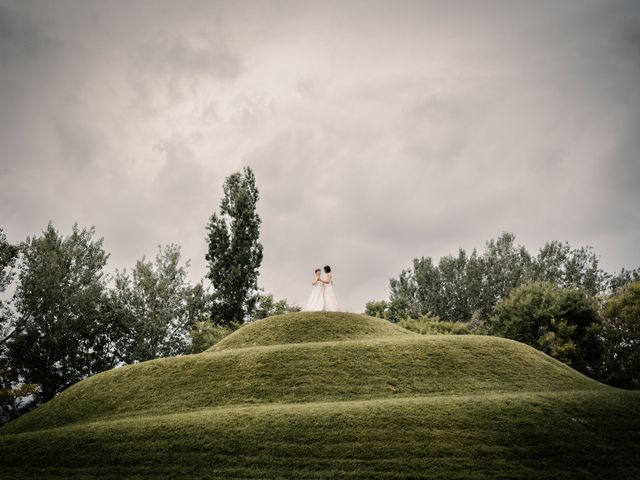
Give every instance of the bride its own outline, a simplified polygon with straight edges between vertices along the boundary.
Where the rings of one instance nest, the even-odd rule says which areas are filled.
[[[321,278],[321,269],[317,268],[314,273],[314,278],[312,284],[312,290],[309,298],[307,303],[303,309],[303,311],[322,311],[324,307],[324,284]]]
[[[333,279],[331,269],[328,265],[324,267],[325,276],[325,280],[323,280],[324,286],[324,306],[323,310],[328,311],[338,311],[338,305],[336,297],[333,288]]]
[[[316,269],[314,273],[314,278],[312,282],[312,290],[307,303],[303,309],[303,311],[338,311],[338,306],[334,291],[333,290],[333,279],[330,266],[324,266],[325,278],[323,279],[321,275],[322,271],[320,269]]]

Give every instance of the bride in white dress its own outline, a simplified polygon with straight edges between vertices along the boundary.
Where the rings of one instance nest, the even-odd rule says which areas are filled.
[[[322,311],[324,308],[324,285],[323,281],[321,277],[321,269],[316,269],[314,273],[314,278],[312,284],[312,288],[310,296],[306,305],[302,310],[305,311]]]
[[[312,290],[308,301],[302,311],[338,311],[338,306],[334,291],[333,290],[333,280],[330,266],[324,266],[325,276],[324,280],[321,275],[322,271],[320,269],[316,269],[314,273],[314,278],[312,282]]]
[[[339,311],[337,300],[334,292],[333,285],[333,279],[330,266],[324,266],[325,278],[323,281],[324,285],[324,306],[323,310],[328,311]]]

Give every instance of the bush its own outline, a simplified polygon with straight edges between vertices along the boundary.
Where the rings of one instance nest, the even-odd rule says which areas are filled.
[[[611,297],[607,302],[603,310],[603,334],[605,341],[605,364],[604,381],[615,386],[627,388],[640,388],[640,282],[635,282],[630,284],[619,293]]]
[[[223,327],[215,325],[212,321],[196,321],[191,332],[191,339],[192,343],[189,352],[193,354],[202,352],[206,350],[219,342],[228,335],[234,331],[233,326],[229,327]]]
[[[601,345],[600,340],[601,326],[596,303],[581,290],[570,288],[560,288],[552,283],[533,281],[514,289],[506,298],[499,302],[496,308],[496,315],[492,318],[489,333],[509,338],[528,344],[566,363],[579,371],[598,377],[601,366]]]

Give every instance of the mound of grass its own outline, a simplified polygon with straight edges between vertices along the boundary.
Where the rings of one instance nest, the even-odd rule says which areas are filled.
[[[495,337],[467,336],[459,340],[449,336],[401,336],[367,340],[284,345],[235,349],[151,361],[105,372],[72,386],[52,401],[30,414],[20,418],[6,427],[8,431],[19,432],[53,427],[81,421],[139,415],[162,415],[219,406],[266,403],[291,403],[386,398],[395,396],[460,395],[475,393],[603,389],[602,385],[576,372],[560,362],[528,346],[509,340]]]
[[[471,333],[467,325],[461,322],[455,322],[443,321],[436,317],[424,317],[417,319],[404,319],[399,322],[399,326],[414,332],[425,335],[447,334],[462,335]]]
[[[640,478],[640,393],[613,389],[589,379],[548,356],[518,342],[486,336],[419,335],[370,316],[333,313],[303,313],[273,317],[248,325],[203,354],[150,361],[99,374],[75,385],[45,405],[0,429],[0,469],[10,479],[98,478],[209,479],[380,478],[479,479],[510,478]]]
[[[378,337],[413,335],[413,333],[387,321],[366,315],[341,312],[298,312],[274,316],[251,323],[233,333],[209,349],[209,351],[217,351],[226,349],[297,343],[320,342],[364,339]]]
[[[616,391],[576,391],[578,392],[501,394],[284,405],[280,404],[249,407],[227,407],[183,414],[134,418],[74,425],[45,431],[0,436],[0,463],[5,478],[17,479],[161,479],[166,478],[195,479],[454,479],[640,479],[639,445],[640,407],[637,395]]]

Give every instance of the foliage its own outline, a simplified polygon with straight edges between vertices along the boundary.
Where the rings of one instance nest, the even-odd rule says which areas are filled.
[[[110,299],[125,332],[118,347],[119,354],[124,362],[131,363],[180,354],[188,351],[191,339],[190,334],[196,322],[207,320],[207,297],[201,284],[191,286],[187,279],[188,261],[182,266],[180,247],[174,244],[159,247],[154,262],[144,259],[138,260],[130,275],[126,270],[116,273],[115,286],[111,292]]]
[[[190,334],[191,338],[191,344],[189,352],[193,354],[200,353],[215,345],[235,330],[233,327],[224,327],[218,326],[209,320],[204,320],[202,321],[196,321],[193,326]]]
[[[607,300],[603,313],[603,336],[605,340],[605,363],[604,381],[615,386],[629,388],[640,388],[640,282],[634,282],[629,284],[615,295]]]
[[[34,384],[28,384],[20,381],[16,374],[9,369],[7,357],[0,357],[0,426],[28,410],[31,404],[26,400],[37,392],[38,386]]]
[[[9,339],[8,352],[10,367],[24,382],[38,385],[37,399],[46,401],[72,384],[90,375],[113,367],[118,359],[113,344],[120,331],[113,323],[106,300],[104,267],[108,256],[103,250],[102,239],[94,240],[95,228],[81,230],[75,224],[70,236],[63,236],[50,223],[40,237],[28,238],[23,247],[23,256],[19,270],[19,283],[15,296],[18,315],[15,334]]]
[[[470,255],[460,248],[457,255],[443,256],[436,264],[431,257],[414,258],[412,268],[403,270],[398,277],[390,280],[390,297],[386,312],[387,318],[393,322],[406,318],[417,318],[426,314],[434,315],[446,320],[468,322],[474,315],[477,324],[482,323],[494,315],[496,304],[508,295],[511,290],[530,280],[546,281],[563,288],[579,288],[592,297],[610,288],[612,278],[599,268],[599,260],[590,247],[573,248],[567,243],[552,241],[544,245],[536,256],[532,256],[524,247],[515,243],[515,236],[510,233],[503,233],[495,240],[488,241],[483,252],[479,253],[474,249]],[[631,274],[623,272],[620,277],[615,279],[615,284],[623,282]]]
[[[404,319],[399,322],[398,325],[409,330],[417,333],[426,335],[449,334],[453,334],[457,335],[462,334],[468,334],[471,332],[465,323],[461,322],[452,322],[442,321],[437,317],[432,317],[427,315],[417,319]]]
[[[37,386],[33,384],[26,384],[21,382],[17,374],[10,370],[7,355],[7,344],[16,331],[15,318],[10,301],[5,298],[8,288],[14,280],[16,262],[19,255],[19,246],[9,243],[1,227],[0,229],[0,425],[21,413],[22,399],[33,395],[37,390]]]
[[[13,281],[15,274],[15,266],[19,251],[19,247],[8,242],[2,228],[0,228],[0,355],[2,357],[3,347],[13,331],[13,313],[8,302],[5,297],[6,290]]]
[[[289,304],[286,299],[274,300],[274,296],[271,294],[260,294],[256,303],[256,307],[251,320],[257,320],[269,317],[275,315],[280,315],[289,312],[298,312],[302,309],[297,305]]]
[[[599,374],[601,353],[599,338],[600,328],[597,307],[594,301],[581,290],[574,288],[560,288],[553,283],[536,281],[532,281],[513,289],[508,296],[499,302],[496,308],[496,314],[491,323],[491,333],[513,339],[535,347],[584,373],[595,377]]]
[[[607,284],[607,275],[599,267],[599,260],[590,247],[583,247],[572,249],[569,244],[556,241],[551,241],[544,245],[533,262],[530,278],[541,281],[548,282],[563,288],[578,288],[593,297],[604,290]]]
[[[640,267],[635,269],[629,270],[623,268],[620,272],[616,274],[611,276],[608,281],[608,287],[610,292],[614,294],[619,292],[631,283],[640,282]]]
[[[212,319],[222,326],[229,326],[235,322],[241,323],[250,319],[254,311],[258,297],[257,288],[257,280],[264,250],[259,242],[259,233],[261,221],[256,209],[259,196],[253,172],[248,166],[243,171],[232,174],[224,181],[224,195],[220,203],[220,212],[212,214],[208,226],[208,250],[206,257],[208,264],[208,277],[214,288],[212,307]]]
[[[17,416],[20,398],[34,393],[33,385],[25,385],[20,383],[18,378],[9,370],[6,352],[7,343],[15,332],[15,316],[9,301],[5,297],[7,288],[11,285],[15,275],[14,269],[19,251],[18,246],[9,243],[2,229],[0,227],[0,425],[6,421]]]
[[[389,303],[384,300],[366,302],[365,309],[365,314],[370,316],[384,319],[388,319],[389,315]]]

